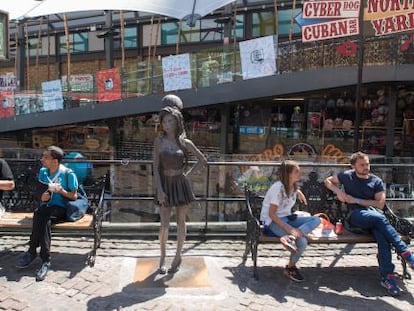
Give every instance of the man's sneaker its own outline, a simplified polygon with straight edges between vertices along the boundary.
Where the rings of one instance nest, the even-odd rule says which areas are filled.
[[[401,254],[401,255],[405,260],[410,267],[414,270],[414,257],[413,253],[409,250],[406,251],[402,253]]]
[[[289,278],[294,281],[299,282],[300,282],[304,281],[304,277],[301,274],[296,266],[290,267],[286,266],[284,271],[284,275],[288,278]]]
[[[38,256],[30,253],[30,252],[26,252],[20,256],[17,261],[16,266],[18,268],[24,268],[28,267],[36,258]]]
[[[391,296],[398,296],[400,295],[402,291],[397,285],[393,274],[388,274],[387,276],[382,278],[381,281],[381,286],[383,286]]]
[[[284,247],[288,250],[293,253],[296,253],[298,250],[296,246],[295,237],[291,235],[287,235],[280,238],[280,241]]]
[[[45,278],[51,265],[50,261],[46,261],[48,262],[43,262],[41,267],[38,271],[36,275],[36,281],[43,281]]]

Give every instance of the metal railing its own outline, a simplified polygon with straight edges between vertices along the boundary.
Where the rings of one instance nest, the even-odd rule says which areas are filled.
[[[204,230],[209,230],[209,224],[219,222],[245,221],[245,208],[243,186],[247,183],[257,192],[265,192],[273,182],[277,180],[277,171],[280,163],[279,159],[273,162],[227,161],[210,161],[205,169],[194,173],[190,178],[197,198],[189,210],[188,215],[189,221],[204,223]],[[113,223],[134,223],[157,222],[158,216],[157,207],[154,203],[154,192],[152,168],[152,161],[144,160],[67,160],[74,163],[88,163],[92,168],[91,172],[84,184],[92,184],[103,175],[109,173],[109,183],[105,197],[105,209],[106,220]],[[404,158],[395,163],[388,163],[382,159],[375,159],[371,165],[372,171],[383,179],[386,184],[386,195],[391,207],[398,215],[414,219],[414,164],[411,158]],[[7,209],[15,211],[34,209],[33,193],[39,162],[33,159],[7,159],[15,175],[16,189],[3,195],[3,202]],[[321,183],[324,178],[349,167],[347,164],[325,163],[320,163],[314,158],[307,161],[300,161],[303,179],[300,185],[304,186],[310,179],[316,179]]]

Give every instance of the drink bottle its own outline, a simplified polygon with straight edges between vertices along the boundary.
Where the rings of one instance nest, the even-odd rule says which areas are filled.
[[[335,233],[338,235],[342,235],[343,233],[343,224],[340,219],[339,219],[336,224],[335,227]]]

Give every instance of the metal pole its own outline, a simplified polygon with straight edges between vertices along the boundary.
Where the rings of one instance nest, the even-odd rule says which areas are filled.
[[[18,33],[16,45],[17,45],[17,55],[16,53],[17,62],[16,66],[17,70],[16,75],[17,73],[17,80],[19,84],[19,90],[23,90],[25,86],[26,79],[25,78],[25,70],[26,60],[25,56],[26,52],[25,51],[26,49],[24,31],[24,27],[23,23],[18,23],[17,25],[17,29]]]
[[[361,0],[360,4],[359,15],[359,30],[360,32],[358,38],[358,64],[357,81],[355,99],[355,105],[356,109],[355,122],[354,139],[353,150],[355,151],[359,150],[359,132],[361,120],[361,89],[363,74],[364,52],[364,42],[363,25],[363,21],[364,9],[363,0]]]
[[[104,39],[105,54],[106,64],[106,68],[112,68],[114,67],[113,46],[113,31],[114,31],[112,23],[112,11],[105,11],[106,16],[105,23],[105,28],[108,32]]]

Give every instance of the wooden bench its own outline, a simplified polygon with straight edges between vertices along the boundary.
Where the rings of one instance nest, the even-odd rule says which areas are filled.
[[[68,233],[78,235],[82,235],[86,233],[91,233],[94,237],[94,241],[92,246],[92,250],[88,253],[86,263],[91,267],[93,267],[95,263],[97,249],[100,247],[102,228],[102,223],[104,216],[104,198],[106,183],[106,175],[94,184],[85,188],[89,198],[89,204],[88,213],[84,215],[81,219],[75,222],[65,222],[53,223],[52,228],[52,232]],[[1,216],[0,223],[0,232],[12,234],[24,232],[31,232],[33,216],[33,212],[22,211],[24,212],[14,211],[9,209]],[[5,202],[7,207],[7,196]]]
[[[258,275],[257,262],[259,245],[265,243],[280,243],[280,239],[277,237],[268,236],[263,233],[263,226],[260,220],[260,213],[263,199],[263,195],[259,195],[250,190],[248,184],[245,188],[245,198],[247,213],[246,240],[245,250],[243,256],[243,263],[245,263],[250,253],[253,263],[253,275],[258,280]],[[314,214],[319,212],[323,212],[329,216],[332,223],[334,223],[339,219],[345,219],[347,214],[347,206],[336,200],[326,189],[322,183],[318,182],[314,179],[309,182],[304,184],[302,190],[308,199],[308,206],[301,204],[297,204],[297,210],[301,210]],[[320,237],[308,236],[309,244],[329,244],[333,243],[340,244],[377,243],[371,234],[359,234],[353,233],[344,229],[344,233],[335,237]],[[392,212],[390,208],[386,205],[384,212],[390,222],[402,236],[404,241],[409,244],[411,239],[414,235],[414,226],[407,220],[399,217]],[[411,276],[407,269],[407,265],[405,259],[399,256],[403,269],[403,277],[411,280]]]

